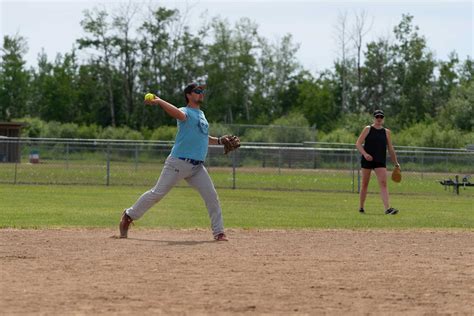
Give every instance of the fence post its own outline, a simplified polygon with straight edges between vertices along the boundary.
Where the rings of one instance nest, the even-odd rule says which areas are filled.
[[[15,160],[15,164],[14,179],[14,184],[18,183],[17,182],[17,173],[18,161],[21,161],[21,150],[18,158],[18,159]],[[18,148],[17,146],[18,149],[20,145],[19,143],[19,139],[17,139],[17,144]],[[8,151],[9,144],[9,142],[5,142],[7,143],[7,149]],[[7,158],[8,156],[8,152],[7,153]]]
[[[233,177],[232,175],[233,180],[232,189],[236,189],[236,154],[234,150],[232,153],[232,165]]]
[[[352,150],[351,153],[351,161],[352,177],[352,193],[354,193],[355,189],[355,175],[354,160],[353,158],[354,154],[354,150]]]
[[[312,131],[311,136],[311,141],[314,142],[315,142],[316,138],[316,124],[313,124],[311,128]]]
[[[424,154],[425,153],[421,152],[421,166],[422,164],[421,169],[421,178],[423,181],[424,173]]]
[[[106,158],[107,156],[106,167],[106,186],[109,186],[110,182],[110,145],[111,144],[107,143],[107,153]]]
[[[134,159],[135,167],[135,172],[137,172],[138,168],[138,144],[136,144],[135,147]]]
[[[278,151],[278,173],[280,176],[281,172],[281,159],[282,161],[281,152],[281,148],[279,148]]]
[[[17,170],[18,160],[16,160],[15,163],[14,178],[14,184],[18,183],[17,182]]]
[[[66,145],[66,169],[69,169],[69,142],[67,142]]]
[[[459,177],[457,174],[455,177],[455,191],[458,196],[459,194]]]

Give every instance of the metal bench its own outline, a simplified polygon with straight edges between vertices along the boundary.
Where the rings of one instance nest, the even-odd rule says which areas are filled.
[[[454,180],[450,179],[438,181],[445,187],[445,191],[449,186],[453,186],[453,192],[456,192],[457,195],[459,195],[459,187],[463,187],[465,188],[470,186],[474,186],[474,183],[469,182],[470,175],[465,175],[462,179],[462,181],[459,181],[459,177],[460,176],[456,175]]]

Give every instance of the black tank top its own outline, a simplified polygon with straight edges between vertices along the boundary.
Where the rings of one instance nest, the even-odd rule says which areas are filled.
[[[373,161],[385,163],[386,161],[387,141],[386,132],[385,128],[377,129],[371,126],[369,132],[365,139],[364,146],[365,151],[373,157]],[[365,159],[362,155],[362,159],[365,160]]]

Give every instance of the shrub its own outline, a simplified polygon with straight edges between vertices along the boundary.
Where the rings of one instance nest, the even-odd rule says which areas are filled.
[[[342,130],[343,129],[353,134],[358,136],[361,132],[365,126],[373,124],[373,116],[368,113],[362,113],[358,114],[354,113],[350,113],[343,116],[341,120],[337,123],[338,129]],[[337,129],[333,130],[333,131],[337,130]]]
[[[258,129],[254,128],[252,129],[248,129],[245,134],[241,137],[240,136],[241,141],[252,142],[270,142],[268,133],[265,133],[265,129]]]
[[[224,124],[218,123],[210,123],[210,135],[213,136],[218,137],[223,135],[232,134],[236,135],[242,138],[242,131],[240,131],[238,127],[232,128],[229,126]]]
[[[96,139],[101,132],[101,128],[98,126],[94,124],[90,125],[83,125],[79,127],[77,132],[78,138],[85,139]]]
[[[79,127],[77,124],[73,123],[65,123],[67,124],[63,124],[60,126],[59,137],[62,138],[78,138],[78,133]]]
[[[140,132],[133,130],[128,127],[124,126],[126,127],[108,127],[102,130],[102,131],[99,138],[104,139],[114,139],[121,140],[119,139],[134,140],[143,140],[143,136]]]
[[[45,127],[44,127],[46,123],[40,119],[39,118],[23,117],[25,118],[16,119],[13,121],[25,123],[27,124],[22,128],[21,132],[21,136],[24,137],[30,137],[32,138],[41,137],[43,131]]]
[[[55,121],[51,121],[46,123],[42,132],[41,137],[48,138],[58,138],[60,137],[61,129],[61,123]]]
[[[308,121],[303,114],[299,113],[290,113],[290,114],[277,119],[273,123],[271,127],[268,132],[270,142],[291,143],[298,143],[306,141],[310,141],[313,139],[312,134]]]
[[[471,143],[473,138],[472,133],[464,133],[460,130],[444,127],[443,129],[437,122],[431,123],[422,122],[414,125],[394,134],[392,138],[395,145],[431,147],[450,148],[464,148],[467,144]]]
[[[329,133],[325,134],[322,134],[318,139],[318,141],[325,142],[346,143],[354,143],[354,147],[358,136],[357,136],[351,132],[343,128],[339,128],[339,129],[334,130]]]
[[[177,132],[177,126],[160,126],[153,131],[150,138],[151,140],[155,140],[170,141],[174,140]]]

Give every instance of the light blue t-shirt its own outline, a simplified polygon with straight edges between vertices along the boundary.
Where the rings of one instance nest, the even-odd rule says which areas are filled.
[[[177,158],[188,158],[196,160],[204,161],[208,150],[208,136],[209,124],[202,110],[188,107],[183,107],[179,109],[186,114],[187,118],[185,121],[177,120],[178,129],[175,142],[171,152],[171,156]]]

